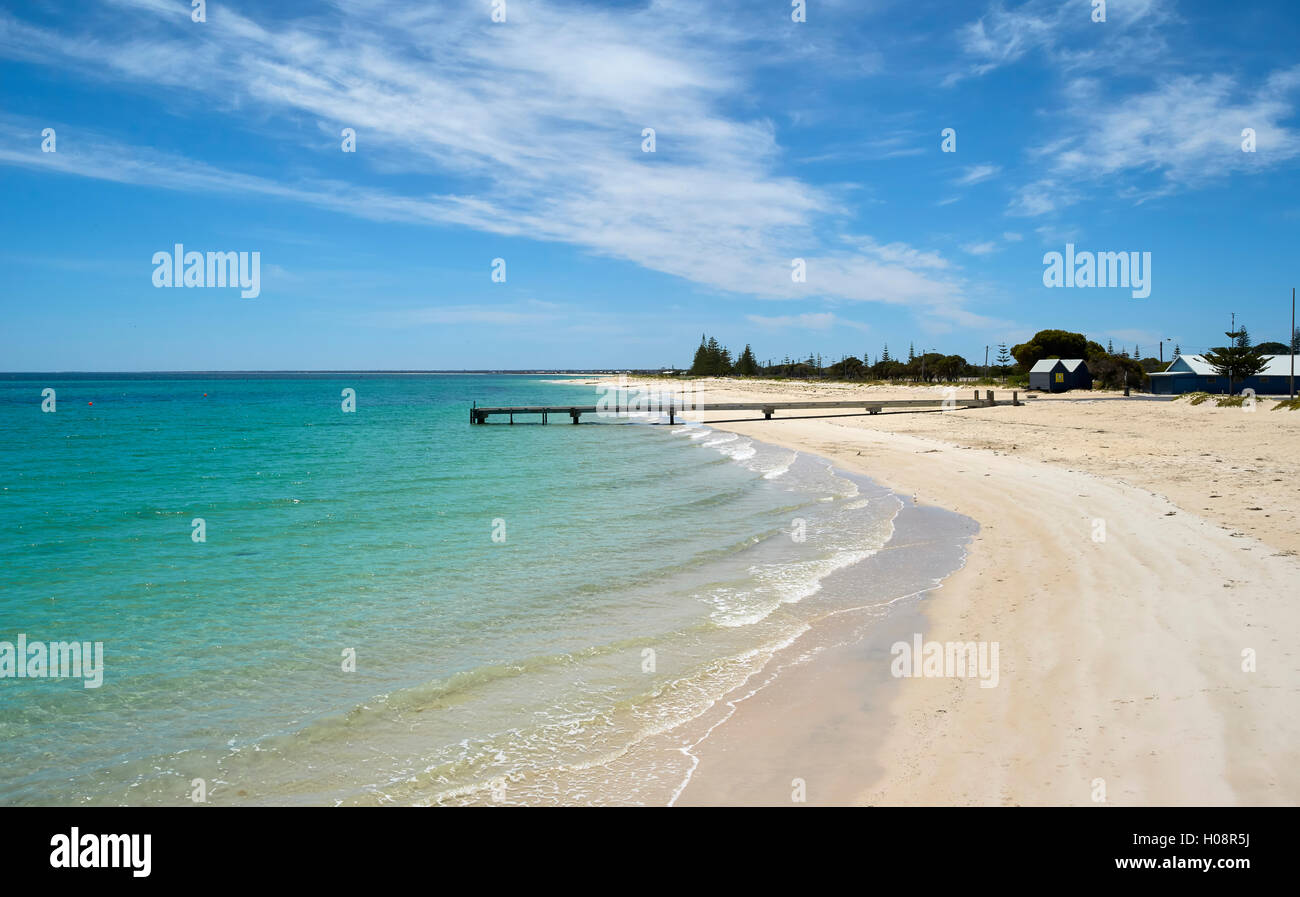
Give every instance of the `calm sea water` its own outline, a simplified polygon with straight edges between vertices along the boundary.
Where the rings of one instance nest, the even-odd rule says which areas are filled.
[[[955,514],[926,524],[927,539],[900,548],[893,566],[859,564],[887,546],[905,501],[866,479],[837,472],[824,461],[701,426],[633,422],[469,427],[468,404],[595,403],[594,389],[514,375],[339,375],[245,379],[0,379],[0,640],[103,642],[103,685],[89,690],[76,680],[0,678],[0,804],[175,804],[188,802],[200,778],[210,803],[664,803],[679,789],[693,762],[683,750],[645,751],[642,746],[701,720],[821,617],[850,608],[882,611],[959,567],[971,527]],[[57,412],[41,412],[41,390],[56,390]],[[356,390],[356,412],[341,410],[343,389]],[[194,519],[204,520],[206,542],[192,539]]]

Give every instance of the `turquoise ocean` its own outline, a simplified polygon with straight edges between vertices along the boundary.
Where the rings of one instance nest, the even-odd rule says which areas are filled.
[[[691,749],[714,725],[727,696],[754,689],[827,616],[853,612],[859,638],[883,614],[923,593],[961,565],[973,522],[931,509],[899,545],[899,522],[919,510],[871,480],[834,469],[827,461],[701,425],[641,419],[469,426],[470,404],[596,404],[596,388],[523,375],[343,375],[0,375],[0,640],[103,642],[103,685],[86,689],[80,679],[0,678],[0,804],[185,804],[200,786],[211,804],[669,803],[679,793],[695,762]],[[55,390],[56,411],[40,410],[46,388]],[[343,412],[343,390],[355,390],[355,412]],[[195,519],[203,520],[205,542],[193,539]]]

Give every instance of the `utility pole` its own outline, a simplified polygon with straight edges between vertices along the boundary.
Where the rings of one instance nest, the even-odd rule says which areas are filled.
[[[1295,357],[1296,351],[1294,346],[1295,342],[1295,298],[1296,290],[1293,285],[1291,325],[1291,330],[1290,341],[1291,345],[1290,360],[1290,395],[1293,400],[1296,398],[1295,381]]]
[[[989,375],[989,362],[988,358],[989,354],[989,346],[986,345],[985,370],[985,379],[988,379]]]

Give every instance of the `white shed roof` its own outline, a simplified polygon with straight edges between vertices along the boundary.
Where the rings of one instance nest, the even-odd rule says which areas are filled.
[[[1285,376],[1290,373],[1292,356],[1288,355],[1271,355],[1265,356],[1268,360],[1268,364],[1265,369],[1261,372],[1260,376]],[[1295,362],[1296,369],[1300,371],[1300,357],[1296,357]]]
[[[1073,372],[1083,363],[1083,359],[1070,359],[1050,358],[1040,360],[1030,369],[1030,373],[1040,373],[1049,372],[1055,367],[1058,362],[1063,364],[1068,371]]]
[[[1199,375],[1214,376],[1214,371],[1202,355],[1178,355],[1171,363],[1166,372],[1190,372]]]
[[[1214,370],[1202,355],[1181,355],[1176,357],[1164,373],[1190,372],[1201,376],[1215,376]],[[1289,376],[1291,368],[1291,355],[1266,355],[1267,366],[1257,376]],[[1300,355],[1296,359],[1296,368],[1300,371]]]

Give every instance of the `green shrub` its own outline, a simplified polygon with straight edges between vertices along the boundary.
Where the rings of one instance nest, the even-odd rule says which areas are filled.
[[[1294,411],[1300,410],[1300,398],[1295,399],[1282,400],[1271,410],[1277,410],[1284,409]]]

